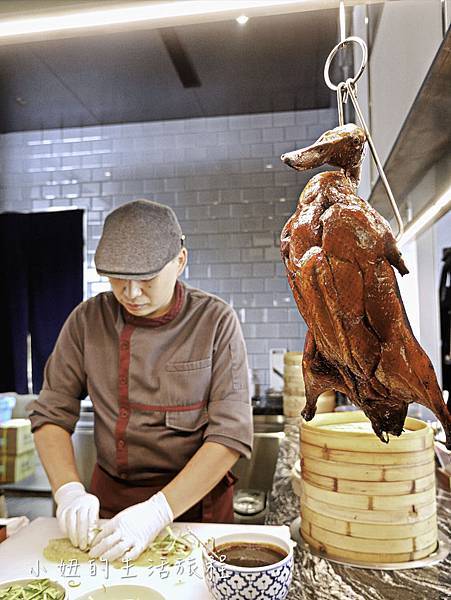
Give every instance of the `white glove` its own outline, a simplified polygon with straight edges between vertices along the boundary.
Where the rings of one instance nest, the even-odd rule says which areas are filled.
[[[121,557],[125,560],[134,560],[146,549],[163,528],[170,524],[174,517],[172,510],[162,492],[158,492],[147,501],[133,505],[119,513],[103,526],[95,539],[89,555],[92,558],[113,561]]]
[[[99,511],[99,499],[94,495],[87,493],[83,485],[79,482],[74,481],[65,484],[58,488],[54,495],[54,497],[57,507],[56,515],[60,528],[64,534],[68,536],[73,546],[78,547],[82,550],[86,550],[88,546],[92,541],[95,536],[95,529],[98,525]]]

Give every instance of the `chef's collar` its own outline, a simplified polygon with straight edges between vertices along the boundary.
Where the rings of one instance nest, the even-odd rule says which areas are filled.
[[[184,286],[177,280],[175,288],[175,293],[171,308],[167,313],[159,317],[153,318],[143,317],[132,315],[126,311],[122,306],[121,309],[125,323],[140,327],[158,327],[166,324],[173,320],[179,313],[183,304],[185,292]]]

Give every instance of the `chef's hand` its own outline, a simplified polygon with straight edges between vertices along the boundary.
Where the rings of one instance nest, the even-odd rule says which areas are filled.
[[[95,539],[89,555],[92,558],[113,561],[121,557],[125,560],[134,560],[146,549],[163,528],[170,524],[174,517],[172,510],[162,492],[158,492],[147,501],[134,505],[120,512],[101,528]]]
[[[73,546],[78,547],[85,551],[94,538],[99,516],[99,501],[97,497],[91,494],[87,493],[83,485],[79,482],[74,481],[65,484],[58,488],[54,495],[57,506],[56,514],[60,528],[64,534],[68,536]]]

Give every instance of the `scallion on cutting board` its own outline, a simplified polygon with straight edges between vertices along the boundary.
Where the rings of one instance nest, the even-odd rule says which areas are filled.
[[[25,584],[14,584],[4,587],[0,587],[0,600],[63,600],[65,596],[65,592],[63,591],[48,579],[35,579],[37,580],[32,580]]]

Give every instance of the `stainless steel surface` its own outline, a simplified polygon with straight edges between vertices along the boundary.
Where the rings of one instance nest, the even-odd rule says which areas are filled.
[[[271,490],[280,444],[284,436],[283,428],[284,426],[284,419],[283,415],[254,415],[254,445],[251,459],[247,459],[241,458],[233,468],[233,472],[239,479],[235,486],[235,490],[244,489],[255,489],[267,492]]]
[[[233,506],[235,512],[241,515],[250,516],[256,515],[264,511],[266,503],[266,494],[263,490],[241,489],[236,492],[234,496]]]
[[[439,164],[435,186],[436,193],[434,198],[438,198],[449,187],[449,162],[451,142],[451,129],[448,125],[451,117],[451,105],[448,92],[451,75],[451,29],[438,51],[388,157],[384,165],[384,170],[401,210],[407,212],[409,201],[413,211],[412,218],[416,217],[427,207],[431,200],[430,194],[416,194],[414,200],[409,193],[433,166]],[[378,178],[368,202],[385,217],[390,219],[390,213],[387,209],[382,179]]]
[[[443,533],[439,532],[438,537],[438,546],[435,552],[428,556],[422,559],[413,561],[397,563],[367,563],[356,561],[347,561],[344,559],[333,558],[311,547],[302,537],[300,533],[300,528],[301,518],[297,517],[290,525],[290,533],[293,540],[297,543],[299,547],[309,552],[313,555],[338,564],[365,569],[388,570],[400,570],[427,567],[439,563],[445,559],[451,550],[450,542]]]
[[[283,415],[253,415],[254,430],[254,434],[265,434],[279,432],[283,433],[285,418]]]
[[[94,440],[94,414],[92,410],[82,404],[80,414],[80,418],[77,424],[74,432],[72,438],[77,466],[80,476],[82,482],[85,487],[89,487],[93,470],[96,462],[96,450]]]

